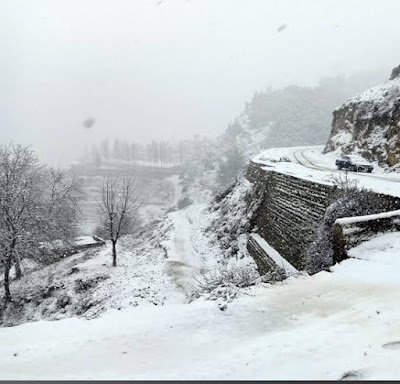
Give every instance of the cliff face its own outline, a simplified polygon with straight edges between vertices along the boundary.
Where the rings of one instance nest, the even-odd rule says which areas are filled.
[[[347,100],[342,106],[333,112],[332,130],[323,153],[334,151],[346,153],[358,153],[370,160],[391,166],[400,163],[400,66],[393,70],[390,80],[376,87],[370,89],[358,96]]]

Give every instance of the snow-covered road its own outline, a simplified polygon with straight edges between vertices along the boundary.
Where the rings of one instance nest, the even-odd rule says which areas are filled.
[[[338,170],[334,162],[337,156],[327,155],[321,155],[322,146],[310,149],[294,149],[293,156],[299,164],[305,167],[339,174],[344,171]],[[397,174],[387,175],[383,175],[379,173],[376,173],[376,167],[375,169],[375,173],[370,174],[366,173],[362,173],[352,174],[353,177],[363,177],[371,179],[377,179],[384,180],[390,182],[396,183],[400,183],[400,178]]]
[[[251,160],[261,166],[265,166],[269,169],[273,168],[280,172],[306,179],[327,184],[333,184],[335,179],[345,172],[339,171],[335,165],[335,161],[338,155],[334,153],[322,155],[323,146],[315,146],[313,147],[299,147],[277,148],[269,149],[260,153]],[[362,187],[373,190],[379,193],[388,194],[393,196],[400,197],[400,174],[395,172],[391,173],[387,173],[375,163],[374,170],[372,174],[364,173],[348,172],[349,179],[355,181]],[[289,161],[281,161],[284,157]]]

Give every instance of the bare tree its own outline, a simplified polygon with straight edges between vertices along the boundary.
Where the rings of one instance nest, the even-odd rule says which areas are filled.
[[[35,206],[37,190],[36,186],[40,183],[41,173],[41,168],[36,157],[30,149],[25,147],[12,145],[0,148],[0,200],[2,240],[2,253],[1,260],[4,267],[4,276],[5,298],[6,302],[12,301],[9,287],[10,279],[10,272],[12,265],[18,254],[17,250],[20,244],[22,234],[26,238],[29,231],[27,227],[30,223],[33,216],[30,208]]]
[[[0,261],[4,268],[4,276],[5,298],[6,302],[11,301],[10,284],[10,270],[14,264],[17,278],[22,276],[21,261],[26,258],[38,258],[40,254],[39,249],[41,244],[58,240],[65,240],[76,236],[78,216],[78,203],[80,198],[79,183],[75,176],[68,176],[68,173],[49,169],[39,164],[38,159],[30,148],[19,145],[11,145],[7,146],[0,146],[0,238],[1,242],[0,251]]]
[[[100,201],[98,201],[98,211],[100,218],[101,232],[112,244],[112,266],[117,267],[117,243],[120,238],[125,235],[133,232],[134,227],[137,222],[138,218],[139,205],[136,190],[135,179],[131,176],[124,176],[121,178],[114,177],[109,175],[104,178],[100,190]]]

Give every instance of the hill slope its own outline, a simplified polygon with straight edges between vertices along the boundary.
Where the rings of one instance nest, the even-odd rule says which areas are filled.
[[[310,145],[320,145],[325,144],[329,134],[332,118],[332,111],[347,98],[372,86],[381,82],[384,77],[380,71],[349,76],[340,76],[322,79],[316,87],[305,87],[293,85],[278,90],[268,89],[262,92],[256,92],[250,102],[246,103],[244,110],[228,128],[221,138],[221,142],[228,146],[236,145],[241,151],[245,157],[249,158],[264,149],[275,147],[280,147]]]

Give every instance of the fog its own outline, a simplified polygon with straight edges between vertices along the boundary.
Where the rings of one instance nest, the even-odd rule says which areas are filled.
[[[373,70],[390,71],[400,60],[398,51],[400,2],[377,0],[309,0],[108,0],[0,0],[0,70],[1,82],[0,93],[1,111],[0,116],[1,142],[32,144],[43,160],[64,166],[76,158],[91,143],[117,136],[143,142],[156,138],[175,140],[199,134],[212,137],[220,134],[239,113],[252,94],[269,86],[280,87],[290,84],[315,85],[322,76]],[[94,124],[83,124],[87,118],[95,118]]]

